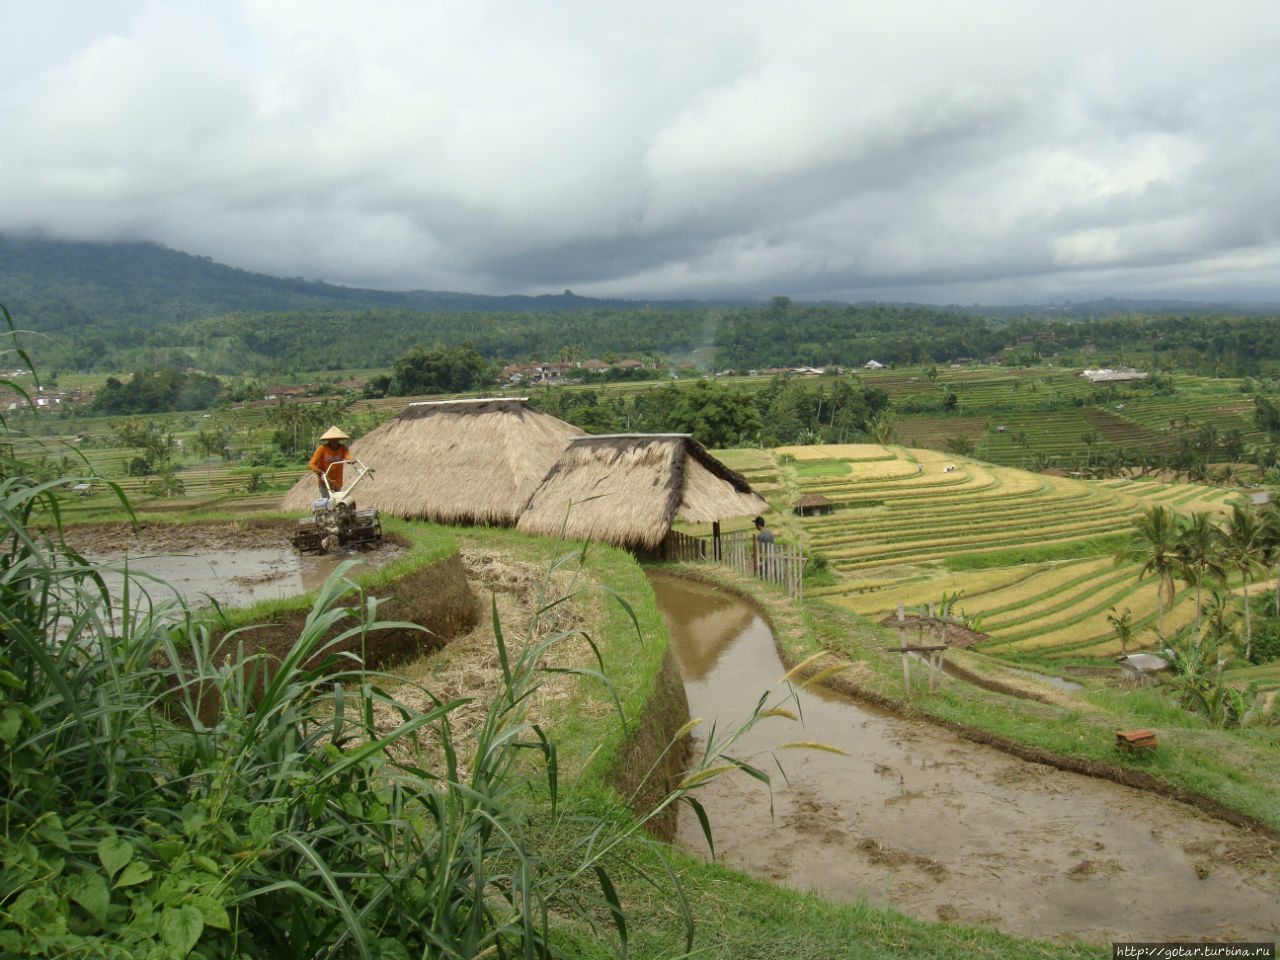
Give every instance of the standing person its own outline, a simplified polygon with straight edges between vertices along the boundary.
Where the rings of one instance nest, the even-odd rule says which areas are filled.
[[[320,498],[325,499],[329,497],[331,491],[336,492],[342,488],[342,463],[350,458],[350,451],[344,441],[351,439],[347,434],[334,425],[319,437],[321,442],[309,461],[309,469],[316,474]],[[326,489],[325,479],[327,475],[329,483]]]
[[[757,531],[756,538],[757,574],[764,579],[771,579],[773,565],[771,560],[774,549],[774,535],[766,526],[762,516],[756,516],[753,521]]]
[[[757,531],[757,541],[762,547],[766,545],[771,548],[774,543],[774,537],[772,532],[766,526],[763,516],[756,516],[753,521]]]

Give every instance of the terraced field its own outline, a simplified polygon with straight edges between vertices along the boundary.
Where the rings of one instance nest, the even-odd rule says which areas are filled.
[[[991,637],[981,647],[991,654],[1037,659],[1110,657],[1120,652],[1107,613],[1131,609],[1140,645],[1154,644],[1157,613],[1155,582],[1138,580],[1136,564],[1116,565],[1113,554],[1128,539],[1134,520],[1149,503],[1162,503],[1186,513],[1205,509],[1225,514],[1242,492],[1202,486],[1126,480],[1095,482],[1041,475],[928,450],[864,444],[839,447],[800,447],[734,452],[750,459],[752,473],[770,482],[764,493],[780,517],[774,528],[781,539],[798,539],[826,559],[838,582],[810,592],[869,617],[887,616],[901,603],[916,608],[958,594],[957,607]],[[789,505],[804,493],[821,493],[837,505],[829,515],[797,517]],[[1193,593],[1181,588],[1173,609],[1166,613],[1166,630],[1182,625],[1194,617]]]

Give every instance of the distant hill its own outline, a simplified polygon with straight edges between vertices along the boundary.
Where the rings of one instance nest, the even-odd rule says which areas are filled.
[[[1148,362],[1157,367],[1256,376],[1280,359],[1280,327],[1264,307],[1107,299],[1088,303],[994,308],[877,303],[794,302],[784,295],[765,301],[693,300],[644,301],[579,297],[570,292],[539,296],[496,296],[430,291],[389,292],[253,273],[149,243],[75,243],[0,235],[0,298],[20,329],[35,334],[22,342],[45,369],[121,372],[165,366],[229,375],[279,376],[292,371],[389,367],[415,345],[453,347],[469,342],[493,365],[559,356],[664,357],[675,363],[694,358],[702,369],[739,370],[836,365],[856,368],[871,360],[897,366],[992,360],[1030,364],[1070,353],[1095,364]]]
[[[56,241],[0,235],[0,301],[30,329],[55,330],[97,321],[151,325],[237,312],[262,313],[317,311],[407,310],[435,313],[473,312],[558,313],[591,309],[637,309],[650,306],[666,309],[689,309],[731,305],[731,301],[637,301],[580,297],[567,290],[560,294],[532,296],[491,296],[452,292],[422,291],[399,292],[354,288],[297,278],[280,278],[238,269],[152,243],[97,243]],[[738,306],[755,301],[733,301]]]
[[[1065,301],[1059,304],[954,307],[969,313],[993,318],[1008,317],[1036,317],[1059,320],[1091,319],[1126,314],[1140,314],[1150,316],[1201,316],[1218,313],[1240,316],[1261,316],[1272,315],[1280,311],[1280,303],[1234,301],[1230,302],[1173,300],[1152,298],[1123,298],[1107,297],[1085,301]]]
[[[138,325],[166,324],[231,313],[330,312],[389,310],[435,313],[564,313],[597,309],[632,310],[647,308],[678,310],[758,306],[764,301],[745,299],[691,300],[635,300],[580,297],[567,290],[560,294],[494,296],[456,292],[420,290],[401,292],[349,287],[298,278],[281,278],[239,269],[153,243],[100,243],[60,241],[0,234],[0,301],[29,328],[38,330],[79,329],[94,321]],[[1242,316],[1275,314],[1280,305],[1105,298],[1088,301],[1000,306],[859,302],[856,306],[940,310],[994,319],[1029,317],[1063,320],[1086,319],[1126,313],[1201,315],[1224,312]],[[847,304],[821,301],[834,307]]]

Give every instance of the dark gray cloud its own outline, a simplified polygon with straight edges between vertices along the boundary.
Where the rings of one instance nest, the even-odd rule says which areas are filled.
[[[0,29],[29,40],[0,65],[0,124],[7,134],[0,160],[0,229],[88,239],[147,238],[249,269],[362,285],[520,293],[570,288],[600,295],[752,295],[1000,302],[1116,295],[1280,298],[1280,186],[1276,180],[1279,8],[1272,0],[1041,3],[994,0],[833,4],[826,0],[611,4],[585,2],[429,4],[398,0],[361,6],[325,1],[85,2],[5,7]]]

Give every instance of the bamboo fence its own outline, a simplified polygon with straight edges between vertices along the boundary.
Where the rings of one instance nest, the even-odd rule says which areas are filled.
[[[783,588],[794,598],[803,600],[803,572],[807,560],[798,544],[761,544],[750,531],[740,530],[716,537],[695,537],[676,531],[670,531],[663,545],[662,553],[663,559],[681,561],[707,561],[724,563],[735,571],[758,578]]]

